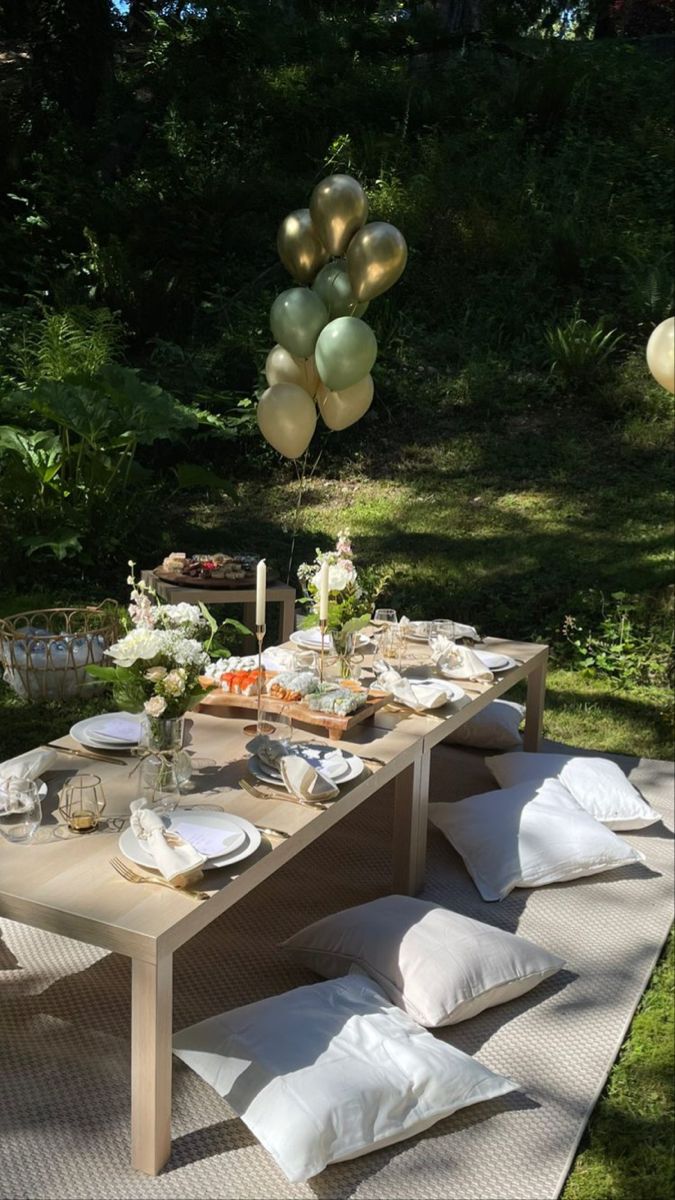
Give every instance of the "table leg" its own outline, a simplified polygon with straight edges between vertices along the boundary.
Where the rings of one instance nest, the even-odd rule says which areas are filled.
[[[411,895],[416,894],[423,886],[425,874],[429,791],[430,753],[424,752],[395,779],[393,861],[393,892]]]
[[[257,643],[255,635],[256,624],[255,620],[256,616],[256,604],[253,602],[243,604],[243,623],[248,629],[252,631],[250,636],[245,637],[243,643],[243,652],[246,654],[254,654],[257,650]]]
[[[523,744],[526,751],[535,752],[539,750],[543,729],[543,723],[548,653],[542,655],[539,664],[527,677],[526,714]]]
[[[131,1162],[133,1167],[150,1175],[157,1175],[169,1158],[171,1150],[172,1003],[172,954],[165,954],[155,964],[139,959],[132,960],[131,1113]]]

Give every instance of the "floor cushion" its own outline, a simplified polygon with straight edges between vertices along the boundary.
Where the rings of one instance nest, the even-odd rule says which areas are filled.
[[[419,1133],[458,1109],[517,1090],[515,1084],[430,1034],[389,1001],[375,983],[359,973],[303,987],[207,1019],[174,1035],[174,1052],[226,1099],[292,1182],[303,1181],[322,1171],[329,1163],[352,1158]]]
[[[516,887],[530,888],[596,874],[644,860],[644,856],[587,813],[558,779],[547,779],[542,782],[531,781],[512,787],[475,795],[455,803],[437,803],[429,806],[430,819],[445,835],[461,856],[483,899],[490,901],[501,900]]]
[[[522,938],[434,904],[407,896],[391,895],[338,912],[302,929],[281,945],[294,959],[328,979],[343,975],[355,964],[368,974],[382,989],[388,998],[422,1025],[431,1028],[457,1023],[523,994],[562,968],[564,960]]]
[[[453,733],[444,739],[445,743],[492,750],[512,750],[522,745],[522,737],[519,731],[525,712],[524,706],[514,702],[502,700],[496,700],[491,702],[483,709]]]
[[[602,758],[549,753],[523,753],[506,754],[487,758],[486,763],[497,782],[505,788],[530,780],[539,782],[548,777],[558,778],[580,805],[597,820],[615,830],[626,830],[643,828],[660,820],[660,814],[647,804],[616,763]]]

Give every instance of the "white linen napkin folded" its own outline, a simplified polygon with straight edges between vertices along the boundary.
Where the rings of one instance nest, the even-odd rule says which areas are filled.
[[[51,749],[36,749],[15,757],[0,764],[0,811],[16,811],[21,810],[25,807],[18,791],[11,786],[18,781],[35,782],[40,776],[43,771],[49,770],[57,757],[57,753]]]
[[[321,775],[302,756],[289,754],[283,757],[280,763],[280,769],[283,782],[289,791],[302,803],[322,802],[337,797],[339,793],[338,787],[328,779]]]
[[[131,826],[137,838],[152,857],[159,871],[168,881],[176,883],[183,877],[191,876],[206,860],[207,856],[199,852],[189,842],[170,832],[171,842],[167,841],[167,830],[158,814],[148,807],[146,798],[142,798],[131,803]]]
[[[263,733],[255,736],[248,747],[251,753],[256,755],[267,768],[273,771],[280,771],[280,761],[289,751],[289,743],[283,740],[271,738]]]
[[[379,669],[384,665],[381,660],[373,663],[377,676],[377,682],[378,686],[389,692],[400,703],[417,711],[439,708],[448,702],[448,695],[447,690],[439,685],[435,685],[433,680],[422,683],[412,683],[403,677],[394,668]]]
[[[468,638],[475,641],[480,641],[479,635],[476,629],[472,626],[453,621],[453,638]],[[412,623],[406,616],[402,616],[399,623],[402,626]]]
[[[461,646],[446,637],[438,637],[431,645],[431,656],[434,663],[443,674],[454,679],[461,679],[479,681],[493,681],[493,673],[470,647]]]

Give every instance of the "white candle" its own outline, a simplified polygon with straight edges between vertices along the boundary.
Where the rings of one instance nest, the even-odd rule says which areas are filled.
[[[321,566],[319,584],[319,620],[323,621],[328,619],[329,591],[329,563],[325,560]]]
[[[264,559],[258,562],[256,580],[256,625],[259,626],[265,625],[266,607],[266,564]]]

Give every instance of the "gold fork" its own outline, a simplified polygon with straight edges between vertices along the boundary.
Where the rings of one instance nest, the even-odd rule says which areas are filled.
[[[133,883],[145,883],[168,887],[173,891],[186,895],[195,900],[203,901],[210,898],[208,893],[177,887],[167,880],[142,875],[128,867],[121,859],[114,857],[109,861],[116,872],[126,880]]]
[[[298,804],[306,808],[314,808],[323,811],[327,810],[327,805],[319,802],[305,802],[301,801],[287,792],[280,789],[277,791],[270,787],[269,792],[264,792],[257,787],[248,782],[244,777],[239,780],[240,786],[250,794],[258,799],[269,800],[276,800]]]

